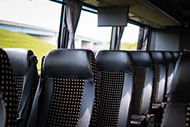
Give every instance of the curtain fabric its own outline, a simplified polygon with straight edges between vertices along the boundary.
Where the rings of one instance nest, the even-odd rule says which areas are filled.
[[[120,43],[125,27],[124,26],[122,27],[112,27],[112,35],[110,47],[111,50],[119,50],[120,48]]]
[[[140,50],[146,50],[149,42],[149,37],[151,33],[151,30],[148,28],[142,28],[141,26],[139,34],[138,46],[137,49]]]
[[[59,32],[58,41],[58,48],[65,48],[65,46],[63,42],[66,42],[62,39],[66,36],[64,36],[65,34],[63,33],[65,33],[67,29],[65,21],[65,11],[66,13],[65,8],[66,8],[64,4],[62,4],[61,18],[60,21],[61,19],[60,24]]]
[[[59,36],[60,36],[59,39],[59,48],[63,48],[74,49],[74,42],[75,34],[78,23],[79,20],[82,7],[82,2],[81,2],[78,0],[67,0],[66,3],[67,4],[62,6],[64,6],[64,9],[62,9],[63,16],[62,17],[63,21],[61,25],[63,25],[60,28],[60,32],[61,32]]]

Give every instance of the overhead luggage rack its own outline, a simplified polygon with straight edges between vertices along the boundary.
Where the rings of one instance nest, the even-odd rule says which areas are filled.
[[[180,23],[169,15],[163,11],[147,0],[124,0],[126,1],[120,0],[100,0],[102,1],[96,0],[81,0],[86,4],[92,6],[96,8],[103,7],[116,7],[114,6],[123,7],[128,6],[130,7],[129,12],[129,19],[142,24],[150,26],[154,28],[160,28],[170,26],[176,26],[180,25]]]

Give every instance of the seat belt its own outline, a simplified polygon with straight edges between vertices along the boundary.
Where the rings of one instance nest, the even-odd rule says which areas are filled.
[[[38,107],[39,103],[42,90],[42,86],[43,82],[42,74],[39,79],[39,84],[38,82],[37,90],[35,95],[34,100],[31,111],[31,113],[28,120],[27,127],[36,127],[37,118],[38,114],[37,111],[38,113]]]
[[[38,70],[36,69],[37,59],[35,55],[31,55],[33,56],[30,56],[30,62],[31,62],[28,72],[26,76],[26,79],[24,83],[23,82],[23,87],[24,87],[22,91],[21,97],[18,108],[18,116],[17,120],[18,122],[18,126],[22,121],[22,117],[27,103],[29,98],[30,97],[32,93],[30,92],[32,92],[31,89],[32,91],[33,82],[35,78],[35,70]]]
[[[33,105],[32,106],[31,113],[28,120],[27,127],[36,127],[37,118],[38,114],[38,110],[40,98],[42,92],[43,78],[43,71],[42,67],[43,68],[42,66],[41,68],[41,73],[38,84],[36,92],[34,99]],[[42,61],[42,65],[43,67],[43,65],[45,57],[46,56],[43,56]]]

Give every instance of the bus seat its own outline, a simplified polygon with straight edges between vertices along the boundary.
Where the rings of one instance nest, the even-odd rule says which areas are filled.
[[[180,61],[177,62],[177,68],[175,68],[176,73],[174,75],[174,80],[172,83],[171,93],[168,98],[168,103],[164,112],[164,114],[162,122],[162,127],[186,127],[190,126],[190,92],[189,94],[190,86],[190,77],[189,79],[190,71],[190,67],[189,69],[190,61],[190,54],[188,53],[183,55],[180,57]]]
[[[148,123],[148,126],[154,126],[154,115],[149,115],[151,107],[152,107],[151,101],[152,97],[153,82],[153,78],[152,61],[149,52],[141,51],[131,51],[132,58],[134,66],[135,74],[134,73],[135,82],[133,90],[134,94],[132,101],[133,102],[133,106],[131,119],[131,125],[134,126],[147,126]]]
[[[152,112],[155,116],[155,119],[158,125],[159,124],[160,124],[162,116],[164,105],[161,103],[164,101],[165,89],[166,73],[166,67],[163,53],[160,51],[150,51],[153,62],[153,71],[154,77],[153,86],[153,90],[152,105],[152,109],[151,114]]]
[[[88,127],[89,123],[90,123],[91,115],[93,107],[95,95],[95,87],[98,83],[99,77],[93,52],[89,50],[75,49],[77,50],[71,49],[56,49],[52,50],[45,56],[41,72],[40,84],[38,86],[28,124],[26,125],[29,127],[63,126],[69,126]]]
[[[97,89],[95,103],[93,111],[93,115],[91,121],[91,125],[89,126],[110,126],[115,127],[119,126],[121,127],[125,127],[129,125],[130,115],[129,117],[130,111],[130,104],[132,95],[133,77],[132,68],[129,57],[128,52],[124,51],[119,51],[101,50],[103,51],[99,51],[96,57],[97,64],[100,74],[100,85],[95,88]]]
[[[14,82],[14,78],[13,73],[8,56],[6,52],[2,49],[0,49],[0,74],[1,72],[0,81],[0,89],[2,96],[3,99],[5,104],[6,116],[6,121],[5,125],[6,127],[11,126],[16,127],[17,125],[17,117],[18,101],[17,103],[18,96],[17,98],[16,84]],[[5,115],[1,114],[0,115],[4,116]],[[1,122],[0,124],[2,124]]]
[[[34,95],[35,94],[38,82],[38,77],[36,63],[37,65],[37,60],[32,51],[28,49],[16,48],[7,48],[3,50],[5,50],[9,58],[10,62],[13,72],[15,82],[16,86],[17,96],[18,96],[17,103],[19,103],[18,110],[18,112],[17,125],[21,127],[25,127],[28,119],[33,101]]]
[[[158,51],[152,51],[150,52],[152,57],[153,63],[154,81],[153,97],[153,102],[151,103],[156,104],[161,104],[163,102],[164,96],[165,85],[166,77],[166,70],[164,56],[162,52]]]
[[[166,78],[167,76],[166,80],[166,84],[165,97],[165,101],[166,101],[168,96],[170,92],[170,89],[173,78],[174,70],[175,66],[175,62],[171,52],[167,51],[163,51],[166,63]]]

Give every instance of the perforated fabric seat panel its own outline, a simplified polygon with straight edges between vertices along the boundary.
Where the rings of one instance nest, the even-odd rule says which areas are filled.
[[[101,79],[101,85],[98,90],[97,92],[97,96],[95,105],[93,113],[94,113],[94,116],[92,116],[92,122],[91,126],[118,126],[118,122],[120,103],[122,94],[124,78],[124,73],[122,72],[105,72],[101,71],[100,75]]]
[[[55,78],[54,81],[53,93],[48,118],[48,125],[46,125],[50,127],[53,126],[65,126],[72,127],[77,126],[77,124],[79,116],[81,103],[83,90],[84,86],[84,80],[74,79],[69,79]]]
[[[5,102],[6,114],[7,114],[6,121],[6,126],[16,127],[17,123],[17,116],[18,100],[17,102],[18,97],[17,96],[16,85],[14,81],[14,75],[13,77],[11,66],[7,55],[1,48],[0,53],[0,72],[1,90],[4,102]]]
[[[157,103],[158,90],[159,86],[160,72],[160,65],[156,65],[154,68],[154,84],[153,88],[154,86],[153,91],[153,98],[152,103]]]
[[[135,68],[135,77],[134,75],[135,79],[134,92],[135,96],[134,94],[134,103],[133,110],[133,114],[140,114],[141,110],[142,100],[143,91],[145,80],[146,69],[144,68]]]

